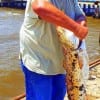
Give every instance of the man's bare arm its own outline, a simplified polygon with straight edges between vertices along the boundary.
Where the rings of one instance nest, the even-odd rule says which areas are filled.
[[[40,18],[44,20],[59,26],[61,26],[70,30],[73,32],[74,32],[75,35],[81,39],[85,38],[88,32],[88,29],[87,28],[80,25],[73,20],[67,16],[61,11],[54,6],[49,2],[45,0],[34,0],[32,3],[32,7],[33,11],[34,11],[38,14]]]

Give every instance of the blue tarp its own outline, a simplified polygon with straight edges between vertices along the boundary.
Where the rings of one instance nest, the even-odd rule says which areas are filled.
[[[91,2],[100,1],[100,0],[79,0],[77,1],[89,2],[90,1]]]

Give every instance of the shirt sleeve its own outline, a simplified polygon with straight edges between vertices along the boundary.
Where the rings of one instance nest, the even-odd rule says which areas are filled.
[[[81,8],[80,7],[77,0],[74,0],[75,13],[75,20],[79,20],[78,19],[81,21],[81,20],[85,20],[86,18],[85,19],[85,14]]]

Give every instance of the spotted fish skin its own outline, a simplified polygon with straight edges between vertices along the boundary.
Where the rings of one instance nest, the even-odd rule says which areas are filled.
[[[87,100],[86,97],[86,92],[83,78],[82,73],[82,72],[79,60],[79,55],[77,50],[75,50],[74,44],[68,39],[69,38],[65,36],[65,29],[61,27],[57,27],[57,34],[60,42],[62,46],[62,48],[64,47],[66,51],[66,54],[64,54],[63,65],[63,66],[66,71],[66,82],[68,98],[70,100]]]

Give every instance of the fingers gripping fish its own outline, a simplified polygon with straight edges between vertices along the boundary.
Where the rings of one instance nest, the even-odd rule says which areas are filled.
[[[84,82],[82,74],[81,65],[80,65],[78,52],[79,51],[75,50],[74,44],[68,39],[69,38],[65,36],[65,32],[64,28],[60,27],[57,27],[57,32],[59,39],[60,42],[63,48],[65,48],[66,52],[66,54],[64,54],[63,66],[66,71],[67,74],[66,75],[67,88],[67,92],[69,100],[86,100],[86,93],[85,89]]]

